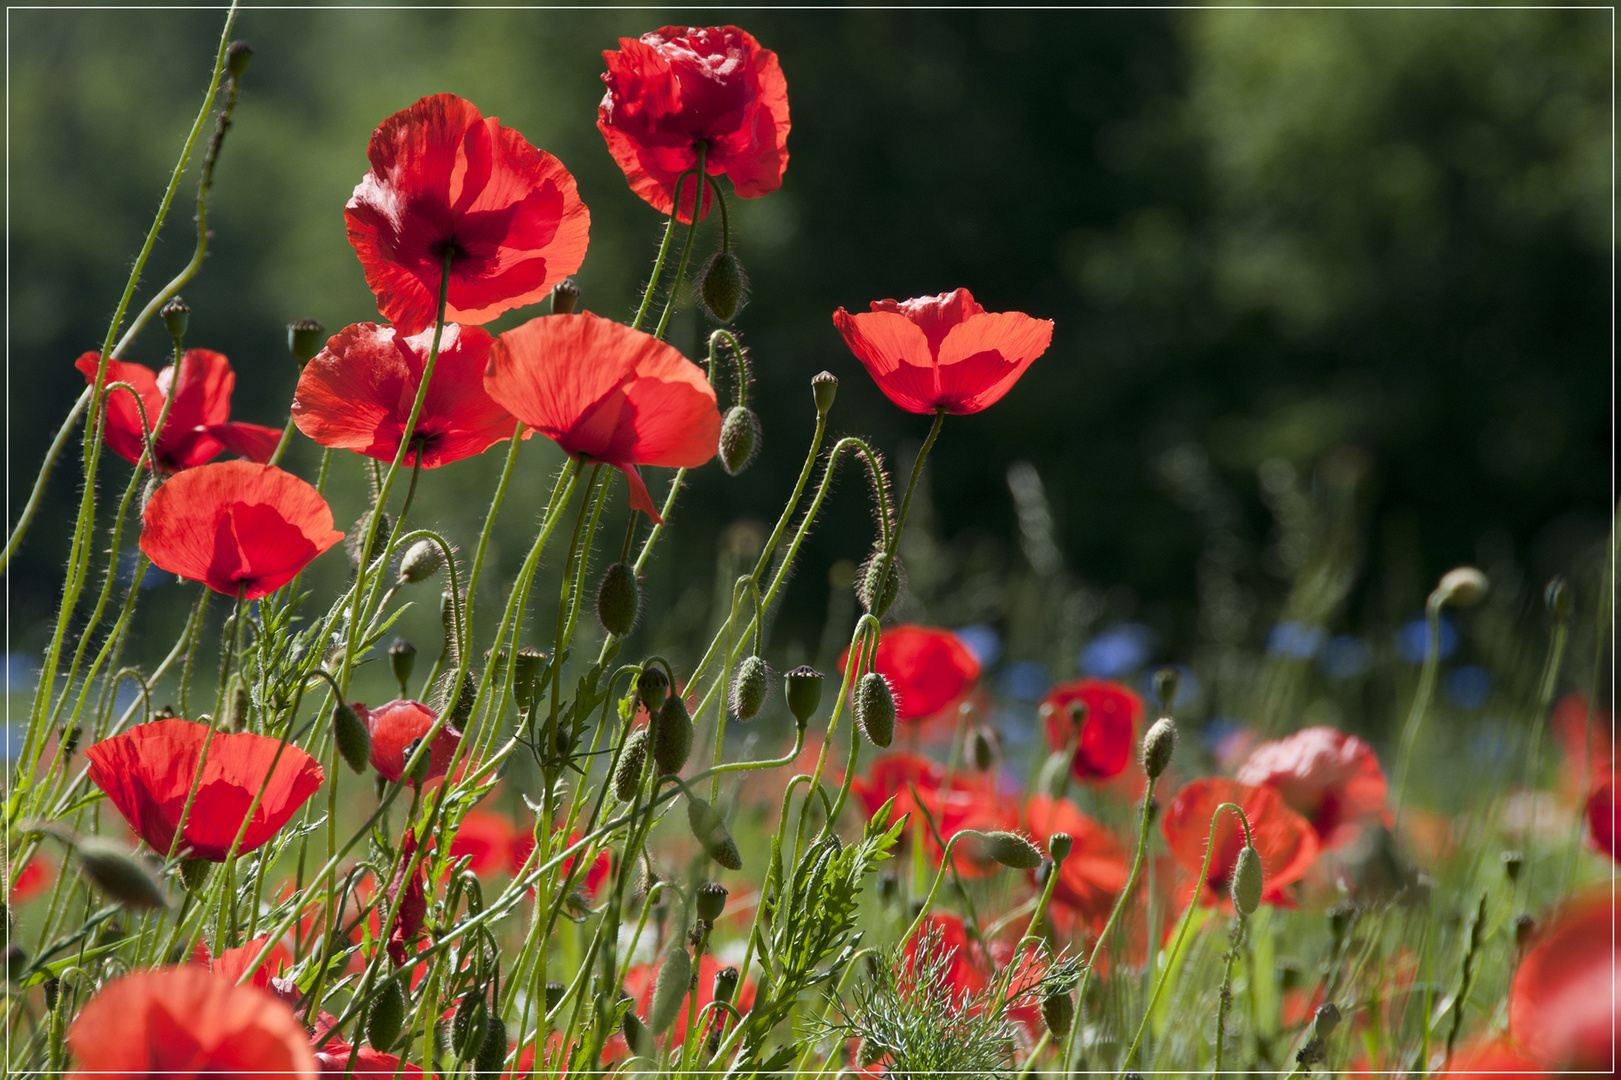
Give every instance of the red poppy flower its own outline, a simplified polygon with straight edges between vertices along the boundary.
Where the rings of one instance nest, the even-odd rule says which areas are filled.
[[[1488,1040],[1483,1038],[1472,1044],[1459,1048],[1445,1068],[1437,1072],[1438,1076],[1469,1078],[1473,1080],[1496,1080],[1500,1078],[1517,1077],[1521,1080],[1534,1080],[1544,1075],[1538,1065],[1524,1057],[1509,1039],[1498,1038]]]
[[[8,901],[13,906],[26,903],[46,891],[53,878],[53,868],[45,857],[36,851],[17,874],[15,882],[12,883]],[[6,867],[7,880],[10,880],[11,868]]]
[[[492,347],[485,382],[489,395],[525,424],[554,440],[569,456],[610,464],[624,472],[630,487],[630,505],[663,523],[635,467],[645,465],[687,468],[703,465],[716,453],[721,422],[714,392],[701,369],[656,337],[589,313],[539,317],[501,335]]]
[[[67,1033],[68,1046],[78,1066],[74,1076],[166,1077],[231,1072],[313,1079],[318,1071],[306,1031],[289,1006],[261,988],[236,985],[197,966],[186,964],[128,974],[105,985],[83,1008]]]
[[[921,831],[931,860],[938,865],[944,852],[918,810],[925,807],[945,843],[962,830],[988,831],[1011,830],[1017,827],[1017,812],[1000,800],[989,781],[981,776],[957,774],[948,779],[943,766],[921,755],[907,752],[895,752],[879,755],[870,763],[866,775],[853,778],[850,791],[861,800],[869,817],[894,797],[893,818],[915,814],[905,833],[911,837],[914,827]],[[997,864],[989,862],[975,846],[958,845],[953,859],[958,871],[964,877],[980,877],[995,870]]]
[[[1042,701],[1039,710],[1044,719],[1049,745],[1055,750],[1063,749],[1076,734],[1075,724],[1077,716],[1082,720],[1070,771],[1076,778],[1084,780],[1108,779],[1122,773],[1132,758],[1137,730],[1146,716],[1146,708],[1140,696],[1121,683],[1099,679],[1082,679],[1056,685]]]
[[[1610,1070],[1614,1059],[1616,1026],[1621,1014],[1616,988],[1621,962],[1614,933],[1615,913],[1608,888],[1581,896],[1558,914],[1521,961],[1510,990],[1510,1030],[1517,1042],[1536,1057],[1553,1066],[1574,1070]]]
[[[1002,398],[1035,359],[1048,349],[1054,323],[1016,312],[986,313],[965,288],[953,292],[899,302],[890,299],[872,302],[870,312],[850,315],[841,307],[832,317],[844,340],[891,401],[909,412],[928,413],[941,409],[957,415],[979,412]]]
[[[425,736],[438,719],[437,713],[422,703],[412,700],[396,699],[373,710],[356,702],[353,706],[370,733],[370,762],[380,775],[392,782],[400,782],[411,744]],[[426,782],[445,776],[461,737],[460,732],[447,723],[435,737],[431,750]]]
[[[1586,814],[1592,842],[1595,848],[1607,854],[1614,860],[1621,861],[1617,854],[1616,829],[1615,777],[1612,775],[1596,788],[1589,797],[1586,806]]]
[[[407,828],[401,843],[399,860],[385,895],[389,911],[398,905],[398,911],[389,936],[387,951],[395,967],[404,966],[413,950],[409,948],[419,936],[425,923],[427,908],[426,874],[428,860],[426,856],[418,860],[408,879],[406,875],[418,846],[414,830]]]
[[[1589,726],[1589,702],[1584,694],[1572,693],[1562,698],[1553,710],[1550,722],[1555,736],[1563,748],[1566,759],[1566,778],[1561,791],[1581,794],[1614,775],[1615,767],[1612,721],[1608,710],[1601,705],[1594,708]]]
[[[595,898],[597,892],[610,873],[612,862],[609,852],[603,848],[597,855],[581,877],[575,879],[574,887],[583,890],[588,898]],[[509,872],[515,876],[523,871],[535,847],[533,833],[523,832],[515,836],[509,850]],[[579,855],[570,855],[562,861],[557,872],[560,880],[566,879]],[[565,847],[572,846],[584,837],[577,831],[569,835]]]
[[[926,936],[937,934],[939,939],[938,951],[949,957],[942,980],[956,1006],[962,1007],[964,1003],[981,993],[990,985],[992,974],[989,958],[969,939],[964,921],[955,915],[931,912],[904,945],[904,963],[908,966],[914,964],[919,945]]]
[[[261,935],[242,946],[223,950],[217,958],[208,959],[206,945],[199,941],[198,946],[202,953],[201,961],[213,974],[234,984],[240,982],[247,970],[268,947],[268,954],[255,970],[247,984],[269,990],[272,978],[281,975],[295,963],[290,951],[280,941],[271,946],[267,935]]]
[[[638,965],[627,971],[623,986],[626,994],[635,999],[639,1013],[645,1017],[650,1007],[658,970],[662,965],[662,963]],[[699,961],[693,994],[698,1012],[713,1001],[715,978],[726,965],[707,951]],[[756,987],[753,980],[744,978],[734,993],[731,1003],[745,1014],[754,1006]],[[670,1029],[668,1048],[681,1047],[685,1037],[685,1009],[679,1021]]]
[[[1309,727],[1280,740],[1260,744],[1235,775],[1240,782],[1276,788],[1289,806],[1309,819],[1323,848],[1339,847],[1354,840],[1365,821],[1386,821],[1386,779],[1373,748],[1360,739],[1328,727]]]
[[[433,327],[407,337],[391,326],[363,323],[344,328],[302,371],[292,408],[292,418],[302,432],[324,447],[352,450],[391,464],[398,452],[432,347]],[[433,468],[484,452],[492,444],[512,437],[517,424],[508,412],[489,398],[482,380],[492,337],[476,326],[445,325],[433,375],[404,465],[415,466],[419,447],[424,468]]]
[[[382,316],[409,335],[435,323],[446,251],[452,251],[446,320],[479,326],[507,310],[540,300],[558,282],[581,267],[587,246],[590,213],[578,197],[574,179],[555,157],[530,145],[520,134],[481,114],[474,104],[452,94],[438,94],[421,100],[384,121],[373,134],[367,151],[371,167],[345,207],[348,237],[362,263]]]
[[[1072,837],[1072,851],[1059,868],[1059,877],[1054,886],[1052,902],[1072,910],[1094,933],[1100,932],[1129,876],[1126,856],[1115,838],[1097,822],[1080,811],[1069,800],[1055,800],[1046,795],[1035,795],[1027,802],[1025,810],[1030,830],[1044,848],[1053,833],[1064,832]]]
[[[670,26],[635,39],[621,38],[619,52],[605,51],[607,89],[599,108],[598,127],[635,193],[665,215],[673,211],[677,177],[698,165],[697,143],[706,145],[705,169],[710,175],[728,174],[740,198],[758,197],[779,189],[788,158],[786,140],[790,128],[786,84],[775,54],[737,27],[685,28]],[[696,185],[690,177],[683,186],[681,221],[690,221]],[[710,192],[705,184],[702,214],[709,212]]]
[[[962,700],[977,684],[981,671],[978,661],[954,634],[942,629],[903,624],[883,631],[876,651],[873,668],[887,679],[895,698],[898,720],[923,720],[939,715]],[[843,672],[849,653],[847,648],[838,660],[838,670]]]
[[[372,1078],[376,1080],[391,1080],[398,1075],[417,1077],[424,1075],[420,1067],[407,1063],[402,1066],[398,1056],[381,1052],[364,1045],[356,1047],[335,1036],[315,1056],[321,1075]],[[355,1059],[352,1070],[350,1066],[351,1054]]]
[[[236,854],[251,852],[271,840],[325,780],[321,766],[300,748],[273,738],[250,733],[213,732],[211,741],[209,725],[176,718],[143,724],[86,748],[90,779],[104,791],[139,837],[165,857],[174,849],[175,832],[201,766],[179,853],[218,862],[224,861],[256,795],[264,788]]]
[[[173,476],[155,491],[144,509],[140,548],[155,565],[188,580],[198,581],[219,592],[246,600],[260,599],[292,580],[314,559],[345,536],[334,529],[330,507],[312,485],[276,467],[235,461],[201,466]]]
[[[452,862],[464,856],[472,856],[468,867],[479,879],[486,879],[496,873],[508,870],[513,846],[518,834],[508,819],[501,814],[473,808],[464,817],[451,843],[449,856]]]
[[[184,351],[177,390],[173,364],[156,374],[143,365],[109,360],[104,384],[126,382],[138,392],[146,415],[146,423],[130,394],[121,389],[108,395],[104,439],[109,448],[129,462],[138,463],[146,447],[145,436],[156,422],[171,391],[175,399],[156,441],[157,466],[166,473],[205,464],[225,449],[261,463],[268,462],[281,436],[280,429],[229,420],[235,375],[226,356],[201,348]],[[94,382],[99,363],[99,353],[86,351],[74,364],[89,384]]]
[[[1181,789],[1163,813],[1161,827],[1171,853],[1182,868],[1197,876],[1202,866],[1216,808],[1226,802],[1236,803],[1244,810],[1263,869],[1263,901],[1270,903],[1288,903],[1285,887],[1302,878],[1319,853],[1316,835],[1309,822],[1289,807],[1275,788],[1255,786],[1220,777],[1194,780]],[[1245,840],[1242,825],[1231,811],[1223,811],[1217,824],[1209,868],[1199,895],[1202,903],[1229,903],[1231,875]]]

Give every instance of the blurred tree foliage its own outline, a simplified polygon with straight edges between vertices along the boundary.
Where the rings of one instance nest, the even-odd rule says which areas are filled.
[[[928,424],[882,399],[831,328],[833,309],[968,286],[989,310],[1016,309],[1057,320],[1055,346],[995,409],[950,423],[932,462],[926,521],[951,542],[924,549],[914,580],[934,619],[1000,622],[1018,602],[1007,568],[1059,560],[1086,612],[1151,621],[1175,656],[1200,639],[1256,643],[1310,561],[1309,517],[1371,538],[1345,548],[1364,614],[1405,619],[1436,574],[1461,560],[1511,558],[1542,574],[1561,566],[1609,520],[1611,19],[1605,11],[1474,9],[1432,11],[755,11],[735,16],[780,57],[790,85],[792,161],[779,194],[732,205],[755,298],[737,322],[753,351],[767,455],[740,479],[701,472],[651,580],[656,604],[695,625],[709,617],[709,570],[751,542],[731,521],[775,518],[811,429],[809,378],[825,367],[842,378],[836,427],[873,434],[900,467]],[[236,30],[257,52],[218,174],[212,258],[185,294],[194,309],[190,343],[226,351],[238,370],[237,416],[279,424],[297,377],[282,344],[285,322],[308,314],[330,329],[377,316],[343,231],[342,204],[366,168],[365,141],[379,120],[428,92],[456,91],[564,160],[593,213],[592,249],[580,278],[587,307],[617,317],[630,311],[663,223],[628,190],[594,128],[602,50],[665,21],[645,11],[248,10]],[[14,516],[55,427],[82,385],[70,362],[98,342],[200,95],[221,15],[211,10],[14,10],[9,18],[9,479]],[[778,636],[812,658],[829,606],[826,566],[864,553],[871,528],[852,474],[807,548]],[[54,603],[73,491],[64,467],[10,582],[12,649],[33,649]],[[465,462],[425,481],[420,507],[467,546],[498,461]],[[497,538],[512,563],[544,499],[555,450],[536,444]],[[188,209],[181,203],[143,284],[150,290],[189,257]],[[332,496],[341,527],[364,507],[360,470],[339,459]],[[672,340],[692,355],[708,329],[690,309],[677,319]],[[128,358],[161,364],[162,335],[148,332]],[[1325,490],[1351,493],[1340,517],[1314,515]],[[310,476],[319,455],[301,439],[291,465]],[[153,619],[186,603],[156,589]],[[1330,620],[1352,580],[1321,606]]]

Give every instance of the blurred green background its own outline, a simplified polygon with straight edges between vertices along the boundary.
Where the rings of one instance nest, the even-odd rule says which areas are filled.
[[[997,407],[946,424],[907,553],[912,587],[900,614],[973,630],[1014,700],[1083,668],[1084,646],[1131,637],[1138,667],[1168,659],[1196,664],[1218,690],[1228,659],[1266,655],[1308,661],[1355,627],[1385,651],[1442,570],[1475,560],[1492,572],[1501,616],[1519,618],[1554,571],[1591,575],[1612,507],[1612,12],[1476,10],[1177,11],[244,11],[234,33],[257,51],[217,174],[212,257],[185,295],[193,309],[189,343],[227,352],[237,370],[236,419],[281,424],[296,380],[282,327],[303,315],[336,329],[377,315],[343,230],[342,205],[366,169],[366,139],[380,120],[429,92],[458,92],[566,163],[592,213],[591,251],[578,278],[589,310],[626,318],[651,262],[663,221],[630,192],[594,126],[603,48],[671,21],[737,22],[778,53],[790,87],[792,157],[780,193],[731,205],[755,298],[736,322],[753,354],[765,453],[741,478],[698,472],[649,577],[651,619],[632,647],[687,655],[716,618],[714,578],[755,545],[798,473],[813,420],[808,379],[826,367],[842,379],[833,429],[869,435],[904,470],[928,424],[885,401],[833,331],[831,311],[967,286],[984,306],[1056,320],[1054,346]],[[221,11],[17,10],[9,12],[9,483],[15,517],[52,433],[83,384],[71,361],[98,344],[202,93]],[[827,661],[854,619],[836,580],[871,542],[863,483],[851,472],[810,540],[773,635],[775,662]],[[11,653],[38,655],[54,608],[75,490],[69,461],[9,579]],[[471,548],[500,452],[424,475],[420,515]],[[535,439],[497,536],[501,573],[515,572],[559,456]],[[192,589],[160,585],[143,604],[144,655],[165,652]],[[188,184],[142,284],[153,289],[190,257]],[[331,495],[341,528],[363,511],[361,469],[338,457]],[[708,325],[690,308],[677,317],[671,340],[695,357]],[[429,597],[401,626],[436,649],[437,598]],[[126,358],[158,366],[167,343],[150,331]],[[298,436],[290,466],[312,478],[319,454]],[[317,585],[340,586],[342,560],[324,559]],[[1278,625],[1305,627],[1309,641],[1278,640]],[[1490,634],[1465,642],[1487,664]],[[1262,708],[1218,699],[1211,713]]]

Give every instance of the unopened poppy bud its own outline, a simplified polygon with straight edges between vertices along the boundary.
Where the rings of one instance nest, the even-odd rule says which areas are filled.
[[[188,892],[199,896],[211,873],[212,865],[207,859],[193,858],[185,858],[180,861],[180,873],[181,879]]]
[[[1055,864],[1061,864],[1067,857],[1073,848],[1073,838],[1069,833],[1059,831],[1052,834],[1048,840],[1048,848],[1050,857]]]
[[[741,263],[730,250],[715,252],[706,262],[699,272],[699,291],[704,309],[716,321],[723,324],[731,322],[748,300],[748,280]]]
[[[629,563],[617,562],[608,567],[599,583],[596,601],[596,611],[599,622],[613,636],[622,637],[630,633],[635,624],[640,608],[640,586],[634,569]]]
[[[1048,988],[1041,1004],[1041,1014],[1044,1022],[1048,1029],[1056,1039],[1063,1039],[1067,1036],[1072,1025],[1075,1011],[1074,1002],[1067,989],[1052,986]]]
[[[577,283],[571,278],[566,278],[553,287],[551,294],[551,314],[556,315],[573,313],[577,306],[581,293]]]
[[[981,725],[976,725],[970,730],[969,739],[972,760],[976,768],[982,772],[990,770],[996,762],[996,748],[992,734]]]
[[[1165,665],[1156,670],[1153,677],[1154,692],[1162,710],[1166,711],[1170,710],[1177,696],[1180,680],[1180,672],[1175,666]]]
[[[1570,617],[1573,603],[1572,591],[1564,577],[1555,575],[1546,585],[1544,597],[1546,607],[1559,622],[1566,622]]]
[[[1258,852],[1251,846],[1246,845],[1239,853],[1233,873],[1231,889],[1231,897],[1236,909],[1246,917],[1254,913],[1260,903],[1263,887],[1263,873]]]
[[[364,561],[367,566],[385,553],[392,531],[392,519],[385,513],[379,513],[377,528]],[[364,515],[356,521],[352,531],[346,536],[344,544],[352,569],[358,570],[361,565],[360,545],[364,541],[368,525],[368,516]]]
[[[1010,868],[1022,870],[1034,870],[1042,864],[1043,860],[1040,850],[1027,839],[1015,833],[1004,831],[994,831],[985,834],[983,843],[987,854],[997,862]]]
[[[405,1016],[406,1002],[399,980],[389,979],[383,983],[371,1003],[371,1010],[367,1018],[366,1031],[367,1040],[374,1049],[380,1052],[387,1052],[398,1037]]]
[[[627,1011],[621,1019],[621,1032],[633,1054],[642,1057],[651,1057],[655,1048],[652,1035],[634,1011]]]
[[[664,702],[670,686],[669,679],[662,667],[652,664],[643,667],[636,682],[638,699],[651,716],[657,714]]]
[[[769,667],[762,657],[751,655],[742,661],[734,674],[730,695],[730,706],[739,721],[748,721],[758,714],[769,693],[770,673]]]
[[[725,826],[720,814],[706,801],[689,795],[687,801],[688,820],[690,829],[712,859],[726,869],[737,871],[742,867],[740,852],[734,840]]]
[[[544,990],[547,1013],[554,1011],[562,1001],[566,990],[565,984],[560,981],[547,981]]]
[[[362,721],[353,707],[341,700],[335,704],[332,718],[334,737],[340,755],[352,772],[359,774],[366,768],[370,752],[370,737],[366,724]]]
[[[1316,1008],[1312,1026],[1312,1037],[1321,1040],[1330,1036],[1339,1025],[1341,1018],[1341,1013],[1336,1004],[1332,1002],[1326,1002]]]
[[[77,842],[76,855],[80,871],[96,889],[113,901],[127,908],[139,910],[165,908],[167,904],[161,885],[138,857],[116,842],[88,835]]]
[[[428,539],[418,541],[409,548],[402,559],[397,580],[398,584],[414,584],[428,579],[438,572],[444,564],[443,552],[437,542]]]
[[[834,403],[838,386],[838,379],[830,372],[824,370],[812,378],[811,383],[815,405],[819,415],[824,416],[829,412]]]
[[[650,1006],[648,1022],[649,1028],[655,1037],[664,1034],[674,1021],[689,990],[691,979],[691,959],[684,946],[678,944],[672,948],[658,971]]]
[[[410,642],[402,638],[398,638],[389,647],[389,662],[392,673],[399,686],[402,698],[408,697],[408,685],[414,666],[417,650]]]
[[[231,699],[227,705],[224,729],[229,732],[242,732],[249,730],[251,718],[252,700],[245,684],[239,680],[233,680],[234,684]]]
[[[190,308],[178,295],[171,299],[159,310],[171,338],[178,340],[184,338],[189,322]]]
[[[819,707],[825,677],[809,665],[803,665],[788,672],[784,677],[785,696],[790,713],[794,716],[802,730]]]
[[[453,727],[464,728],[470,719],[477,699],[477,689],[480,679],[477,669],[469,668],[465,677],[460,680],[460,687],[452,701],[450,694],[457,681],[457,671],[446,671],[441,679],[436,712],[449,713],[449,722]]]
[[[696,887],[696,907],[698,918],[707,923],[713,923],[718,919],[723,911],[728,892],[724,887],[715,882],[703,882]]]
[[[531,646],[526,646],[519,649],[516,655],[513,668],[513,680],[514,694],[520,709],[527,709],[537,697],[541,675],[546,665],[547,658],[545,653]]]
[[[858,573],[857,595],[864,609],[875,617],[882,618],[898,596],[901,582],[901,570],[898,556],[887,556],[881,552],[875,552],[863,565]]]
[[[745,406],[737,405],[728,410],[722,424],[718,446],[718,453],[723,469],[731,476],[739,475],[752,462],[759,448],[761,437],[761,426],[757,415]]]
[[[671,694],[660,709],[653,725],[653,754],[657,775],[677,775],[688,761],[693,741],[693,722],[684,701],[679,694]]]
[[[731,1001],[736,989],[739,979],[738,968],[729,966],[716,973],[713,996],[714,1000],[726,1003]]]
[[[1053,798],[1061,798],[1067,785],[1072,765],[1072,753],[1060,750],[1049,754],[1039,771],[1036,786],[1038,792]]]
[[[1489,586],[1486,576],[1476,568],[1467,566],[1454,569],[1443,575],[1428,601],[1430,607],[1437,609],[1442,606],[1467,607],[1479,602],[1486,595]]]
[[[1511,883],[1518,881],[1523,866],[1524,856],[1520,851],[1507,851],[1502,853],[1501,858],[1505,874]]]
[[[300,318],[288,324],[288,347],[291,354],[300,365],[306,364],[320,352],[322,347],[321,336],[324,331],[324,326],[313,318]]]
[[[893,740],[896,717],[896,707],[893,695],[886,680],[878,672],[868,672],[857,684],[852,715],[860,729],[873,744],[881,748],[887,748]]]
[[[452,1047],[460,1060],[470,1060],[483,1043],[488,1013],[484,987],[475,987],[464,994],[453,1017],[451,1029]]]
[[[473,1076],[483,1078],[501,1077],[508,1050],[508,1039],[505,1021],[492,1011],[487,1015],[483,1041],[473,1058]]]
[[[229,76],[232,80],[239,80],[249,67],[255,51],[245,41],[234,41],[228,45],[226,53],[226,65]]]
[[[1522,913],[1513,920],[1515,946],[1522,950],[1528,947],[1534,937],[1537,928],[1535,919],[1530,915]]]
[[[613,788],[616,798],[624,803],[634,799],[639,788],[647,750],[647,730],[643,728],[632,733],[626,741],[613,777]]]
[[[1143,746],[1143,762],[1145,772],[1149,779],[1156,779],[1163,774],[1169,763],[1174,751],[1176,739],[1176,725],[1169,717],[1164,717],[1154,723],[1145,736]]]

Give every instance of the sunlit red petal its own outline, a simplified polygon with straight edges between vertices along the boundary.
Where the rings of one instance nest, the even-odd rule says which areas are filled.
[[[1616,988],[1621,966],[1615,935],[1615,910],[1608,886],[1578,898],[1557,914],[1520,961],[1510,992],[1510,1030],[1519,1045],[1550,1066],[1575,1070],[1610,1069],[1613,1060],[1617,1022],[1621,1017]]]
[[[1044,848],[1053,833],[1066,832],[1074,841],[1069,857],[1059,866],[1059,880],[1055,883],[1052,902],[1069,908],[1079,914],[1094,932],[1101,929],[1129,875],[1125,853],[1112,835],[1097,822],[1083,813],[1067,800],[1056,800],[1046,795],[1036,795],[1028,801],[1025,808],[1028,827]]]
[[[1372,747],[1362,740],[1330,727],[1306,728],[1286,738],[1258,745],[1235,776],[1244,783],[1275,787],[1287,804],[1311,822],[1323,847],[1337,847],[1353,841],[1362,824],[1386,820],[1386,779]]]
[[[962,700],[977,684],[980,674],[980,664],[955,635],[943,629],[911,625],[901,625],[884,630],[877,647],[873,668],[887,678],[895,698],[898,720],[922,720],[938,715]],[[848,660],[848,648],[838,661],[838,668],[842,672]]]
[[[374,709],[355,703],[355,708],[370,733],[370,762],[380,775],[392,782],[400,782],[411,744],[424,737],[438,719],[436,711],[417,701],[397,699]],[[426,781],[444,777],[462,734],[447,723],[434,738]]]
[[[1197,876],[1203,864],[1217,807],[1229,801],[1241,807],[1249,822],[1263,869],[1264,899],[1271,904],[1287,899],[1284,889],[1301,878],[1316,859],[1319,847],[1309,822],[1288,807],[1276,790],[1219,777],[1198,779],[1184,786],[1162,813],[1161,828],[1174,858],[1181,867]],[[1209,866],[1200,895],[1204,903],[1221,903],[1227,897],[1233,869],[1244,843],[1244,832],[1236,814],[1223,810],[1216,826]]]
[[[1072,775],[1081,780],[1107,779],[1123,772],[1132,758],[1136,742],[1136,733],[1146,715],[1146,708],[1140,696],[1123,684],[1111,680],[1083,679],[1059,684],[1050,691],[1040,705],[1049,745],[1055,750],[1063,749],[1076,734],[1074,716],[1083,714],[1072,765]]]

